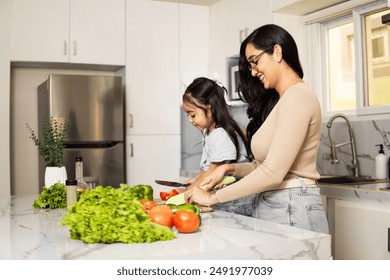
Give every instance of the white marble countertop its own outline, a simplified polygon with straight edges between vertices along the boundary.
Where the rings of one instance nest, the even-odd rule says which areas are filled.
[[[370,182],[372,183],[356,184],[320,184],[320,190],[321,194],[329,198],[348,200],[357,201],[370,201],[380,203],[385,203],[390,204],[390,182]]]
[[[68,228],[58,224],[66,210],[62,209],[33,209],[32,204],[35,196],[31,194],[26,196],[0,196],[0,259],[17,260],[50,260],[73,259],[102,259],[106,260],[127,259],[226,259],[274,259],[278,260],[287,259],[331,259],[331,239],[330,235],[316,233],[248,217],[219,211],[207,213],[202,213],[202,225],[197,232],[190,234],[181,234],[174,231],[177,238],[169,241],[161,241],[150,243],[126,244],[119,243],[111,244],[87,244],[79,240],[70,240]]]

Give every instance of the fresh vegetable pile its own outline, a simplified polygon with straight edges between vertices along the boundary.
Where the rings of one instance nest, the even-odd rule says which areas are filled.
[[[151,188],[153,198],[153,189],[147,185],[142,188],[130,187],[124,184],[118,189],[110,187],[104,187],[99,186],[92,190],[85,193],[68,209],[68,213],[63,216],[63,220],[60,224],[69,227],[71,239],[79,239],[87,243],[134,243],[153,242],[159,240],[172,240],[175,236],[171,228],[153,223],[149,215],[145,213],[145,208],[140,202],[141,198],[149,197]]]
[[[129,186],[126,184],[120,184],[120,190],[126,191],[127,192],[131,195],[132,199],[141,200],[153,200],[153,189],[152,187],[148,185],[144,185],[140,184],[139,185]]]
[[[185,233],[191,233],[196,232],[199,227],[201,223],[200,209],[197,205],[189,204],[175,205],[172,204],[168,205],[158,205],[154,207],[147,211],[150,217],[153,222],[170,228],[175,227],[178,232]],[[174,210],[175,214],[172,214]]]
[[[40,195],[34,200],[33,204],[33,208],[42,208],[40,209],[47,208],[53,209],[60,208],[66,208],[67,205],[66,188],[62,183],[57,183],[48,188],[44,187]]]

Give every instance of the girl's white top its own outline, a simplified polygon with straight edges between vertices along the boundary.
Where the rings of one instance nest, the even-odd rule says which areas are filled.
[[[203,131],[204,138],[202,155],[201,159],[200,166],[203,171],[207,171],[209,167],[210,163],[217,163],[230,160],[236,160],[236,149],[234,144],[225,129],[218,127],[213,130],[210,134],[207,134],[206,130]],[[246,151],[244,146],[239,136],[240,142],[240,155],[238,161],[239,162],[245,161],[245,155]]]

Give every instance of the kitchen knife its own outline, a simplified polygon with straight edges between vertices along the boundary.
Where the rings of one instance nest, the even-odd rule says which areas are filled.
[[[170,181],[159,180],[155,180],[155,183],[166,186],[173,187],[185,187],[189,185],[189,184],[182,183],[178,182]]]
[[[185,187],[191,184],[187,183],[183,183],[171,181],[157,180],[155,180],[155,183],[162,185],[173,187]],[[228,185],[235,182],[236,180],[237,179],[233,176],[225,176],[221,182],[222,183],[225,185]]]

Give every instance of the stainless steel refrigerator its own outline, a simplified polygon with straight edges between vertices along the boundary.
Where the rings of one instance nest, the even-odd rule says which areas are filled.
[[[52,117],[57,118],[63,118],[68,122],[67,137],[64,159],[68,179],[75,179],[75,158],[81,156],[83,160],[83,175],[90,180],[95,181],[97,185],[118,187],[120,183],[126,183],[124,127],[124,96],[122,86],[122,78],[117,76],[65,75],[51,74],[49,78],[38,87],[38,121]],[[40,158],[40,186],[44,186],[44,163]]]

